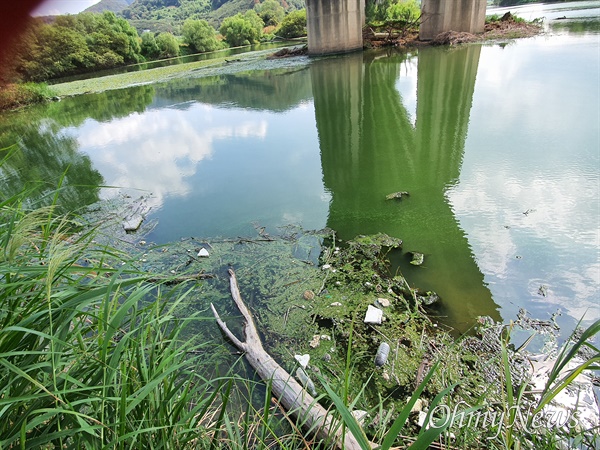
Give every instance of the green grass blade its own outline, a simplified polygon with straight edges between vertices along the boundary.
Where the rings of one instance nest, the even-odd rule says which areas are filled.
[[[343,401],[331,388],[322,377],[320,380],[330,398],[334,404],[343,421],[355,438],[363,450],[371,450],[371,446],[362,429]]]
[[[429,424],[431,415],[443,398],[455,388],[459,383],[455,383],[442,391],[438,393],[429,406],[429,410],[426,416],[424,424]],[[423,427],[418,435],[425,434],[425,427]]]
[[[222,404],[220,413],[216,422],[214,426],[214,431],[213,438],[210,445],[210,450],[217,448],[216,446],[218,442],[219,435],[219,431],[223,423],[223,421],[226,416],[226,409],[230,396],[233,383],[233,379],[230,379],[227,384],[226,390],[222,398]],[[227,425],[229,421],[227,419]]]
[[[586,341],[600,332],[600,319],[589,326],[572,346],[564,345],[561,350],[557,358],[557,360],[553,368],[550,373],[547,387],[556,379],[564,367],[575,357],[581,346],[586,344]]]
[[[577,341],[572,345],[565,344],[562,348],[552,369],[545,387],[537,406],[534,411],[534,414],[540,411],[560,392],[565,388],[584,370],[594,368],[596,363],[600,361],[600,353],[596,354],[573,369],[569,371],[561,380],[557,381],[564,368],[575,358],[580,348],[584,346],[596,348],[587,341],[600,332],[600,319],[588,327],[581,335]]]
[[[431,368],[426,375],[409,400],[406,406],[403,408],[398,417],[394,422],[387,433],[381,446],[381,450],[389,450],[405,425],[407,420],[414,405],[428,383],[437,369],[439,362],[438,360]]]

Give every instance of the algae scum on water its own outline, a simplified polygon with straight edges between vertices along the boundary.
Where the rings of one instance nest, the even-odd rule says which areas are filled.
[[[370,423],[382,425],[383,417],[370,410],[382,400],[392,411],[405,401],[436,360],[443,358],[444,364],[427,387],[426,395],[433,396],[453,382],[462,381],[465,387],[463,400],[471,400],[478,386],[489,385],[495,376],[496,370],[471,370],[489,358],[479,358],[480,346],[469,350],[455,345],[453,339],[428,319],[426,309],[430,294],[411,287],[401,273],[390,274],[389,254],[401,251],[402,241],[384,234],[358,237],[348,242],[340,242],[331,230],[308,231],[292,226],[279,229],[277,235],[271,235],[257,225],[254,237],[219,239],[185,238],[167,245],[157,246],[142,240],[143,233],[152,229],[152,222],[145,222],[138,233],[126,234],[120,225],[108,220],[99,229],[98,241],[120,242],[130,254],[136,255],[132,262],[137,269],[170,277],[178,283],[176,289],[187,294],[186,306],[180,310],[181,317],[196,316],[198,320],[186,330],[186,339],[217,343],[204,359],[207,373],[223,373],[240,358],[221,334],[210,311],[210,303],[214,304],[236,335],[241,336],[241,318],[231,298],[227,269],[234,268],[242,296],[252,313],[266,349],[289,373],[296,373],[298,359],[310,361],[305,373],[314,380],[318,394],[323,392],[318,380],[321,376],[340,393],[345,379],[350,378],[348,395],[357,400],[357,407],[370,412]],[[113,208],[122,202],[115,201],[94,211],[91,216],[109,217],[104,207]],[[127,216],[127,205],[119,215]],[[367,313],[374,311],[376,319],[370,318]],[[387,350],[383,360],[382,348]]]
[[[187,237],[165,245],[156,245],[144,240],[156,222],[144,220],[136,233],[125,233],[122,220],[144,205],[144,196],[136,200],[126,196],[95,205],[92,211],[80,217],[83,223],[97,224],[96,245],[118,246],[133,258],[122,267],[148,273],[148,281],[157,283],[157,289],[173,290],[181,306],[175,314],[181,318],[194,318],[181,335],[185,340],[203,345],[200,372],[210,380],[234,372],[246,379],[255,379],[255,374],[238,351],[222,334],[209,307],[212,302],[235,335],[243,337],[241,316],[231,297],[228,270],[234,268],[242,297],[253,315],[265,348],[289,374],[295,374],[326,408],[330,406],[323,382],[344,396],[353,409],[364,411],[363,426],[368,436],[376,437],[387,429],[432,367],[437,367],[420,397],[419,408],[411,416],[409,433],[417,433],[429,402],[444,391],[447,407],[468,404],[491,409],[502,403],[507,366],[502,359],[503,352],[508,352],[510,377],[516,385],[525,384],[531,371],[527,357],[506,347],[511,333],[528,342],[531,335],[556,334],[556,326],[528,319],[525,312],[510,327],[483,317],[475,334],[457,340],[430,319],[438,312],[437,295],[411,286],[400,271],[392,273],[389,259],[412,253],[402,250],[402,240],[383,234],[360,236],[342,243],[332,230],[307,231],[295,226],[283,227],[270,234],[258,224],[254,236],[231,238],[210,238]],[[461,436],[466,446],[475,435],[467,433]],[[178,317],[164,317],[168,322]]]

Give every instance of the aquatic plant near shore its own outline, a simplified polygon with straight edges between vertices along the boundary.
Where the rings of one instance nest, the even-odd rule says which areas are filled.
[[[20,108],[28,105],[47,102],[56,97],[56,92],[44,83],[33,83],[14,83],[0,86],[0,111]]]

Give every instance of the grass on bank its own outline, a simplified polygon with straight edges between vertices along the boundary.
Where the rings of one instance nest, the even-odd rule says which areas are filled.
[[[52,207],[26,213],[5,201],[1,206],[2,224],[0,232],[0,448],[187,448],[203,436],[203,429],[199,422],[209,411],[218,391],[194,371],[200,355],[187,353],[190,349],[178,339],[186,320],[176,319],[174,312],[186,295],[185,291],[174,302],[161,301],[165,293],[164,287],[143,283],[148,276],[113,268],[109,262],[124,258],[108,249],[94,250],[90,247],[92,233],[74,234],[69,220],[54,217]]]
[[[46,102],[57,96],[57,92],[44,83],[14,83],[0,86],[0,111],[7,110],[16,109],[27,105]]]
[[[248,70],[247,64],[251,64],[265,59],[275,51],[274,49],[254,51],[247,55],[227,56],[199,61],[182,63],[130,72],[72,81],[48,85],[44,83],[16,83],[0,86],[0,111],[16,109],[25,106],[45,102],[63,97],[121,89],[134,86],[162,82],[175,78],[193,74],[193,76],[212,75],[208,73],[198,73],[202,71],[219,70],[225,66],[230,70]],[[228,66],[234,58],[236,66]]]
[[[486,24],[495,23],[509,20],[515,23],[526,23],[528,22],[524,19],[509,13],[504,15],[494,14],[486,16],[485,21]],[[536,21],[532,22],[535,23]]]

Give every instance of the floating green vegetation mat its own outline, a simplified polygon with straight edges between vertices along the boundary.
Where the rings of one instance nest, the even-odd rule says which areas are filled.
[[[520,312],[517,322],[523,333],[531,333],[515,351],[508,343],[516,324],[505,325],[482,319],[479,335],[456,341],[428,319],[427,310],[435,293],[424,293],[411,286],[401,273],[390,273],[388,256],[401,251],[402,241],[386,235],[360,236],[348,242],[339,242],[332,230],[307,231],[291,226],[280,229],[275,237],[256,225],[256,236],[232,239],[187,238],[161,247],[143,240],[155,223],[144,220],[135,233],[126,234],[123,224],[147,213],[147,197],[120,196],[93,206],[77,217],[55,216],[56,205],[26,212],[21,196],[0,201],[0,392],[4,420],[0,422],[0,448],[207,448],[255,448],[247,442],[281,443],[283,429],[291,448],[310,448],[298,426],[278,414],[274,422],[270,382],[256,384],[241,355],[223,338],[208,307],[213,302],[234,333],[242,338],[240,316],[231,299],[227,269],[235,268],[242,296],[253,314],[266,350],[291,374],[302,360],[304,383],[313,378],[315,394],[324,406],[333,406],[353,424],[350,411],[364,410],[363,427],[370,440],[391,446],[397,438],[403,446],[430,432],[416,424],[429,406],[442,404],[449,410],[466,405],[494,415],[493,424],[485,430],[454,428],[447,440],[455,448],[486,448],[498,443],[500,448],[545,448],[556,448],[557,436],[581,443],[581,448],[597,448],[597,408],[588,409],[590,421],[565,430],[547,427],[547,433],[531,435],[525,422],[514,427],[508,420],[523,412],[543,409],[565,388],[575,388],[574,378],[585,369],[599,370],[600,354],[590,340],[600,333],[600,320],[576,336],[560,350],[538,401],[527,392],[529,362],[520,352],[535,333],[556,333],[555,323],[533,320]],[[560,370],[570,362],[577,364],[564,376]],[[510,418],[495,422],[496,413]]]
[[[307,58],[303,57],[279,59],[267,59],[275,50],[268,50],[256,51],[234,57],[224,57],[200,61],[179,64],[119,74],[55,84],[51,86],[53,91],[59,96],[70,96],[88,93],[94,93],[124,88],[139,85],[163,82],[182,77],[193,78],[236,73],[254,70],[266,70],[284,67],[293,67],[307,64]]]
[[[242,379],[259,381],[242,356],[222,335],[210,310],[213,303],[234,334],[243,339],[241,317],[232,300],[229,285],[228,268],[235,270],[242,297],[253,315],[265,348],[288,373],[296,375],[301,360],[306,366],[301,378],[310,378],[320,402],[326,407],[333,406],[323,383],[342,397],[351,410],[364,411],[363,428],[371,441],[380,442],[416,388],[424,379],[428,380],[402,434],[416,437],[428,404],[434,405],[444,393],[442,405],[450,409],[468,405],[494,413],[502,405],[507,405],[506,395],[519,387],[521,395],[529,377],[529,363],[520,351],[509,346],[511,334],[521,335],[524,348],[533,336],[556,333],[554,323],[530,320],[524,312],[509,327],[484,318],[472,335],[456,340],[429,319],[435,293],[423,292],[413,286],[399,273],[390,273],[389,257],[402,250],[401,240],[385,235],[359,236],[348,242],[340,242],[332,230],[308,231],[292,226],[279,229],[276,235],[257,225],[255,236],[234,238],[207,238],[191,237],[160,246],[145,241],[143,237],[154,225],[145,221],[137,233],[126,234],[114,218],[123,218],[144,201],[143,197],[137,199],[123,198],[97,205],[94,211],[80,217],[82,222],[97,223],[97,217],[107,218],[98,227],[95,243],[99,246],[117,243],[133,257],[129,264],[135,273],[148,273],[151,281],[160,273],[161,284],[173,288],[173,298],[179,298],[174,319],[191,318],[179,335],[192,348],[200,348],[197,371],[209,380],[230,374],[232,366]],[[234,415],[251,403],[258,410],[265,401],[259,389],[227,406]],[[456,436],[452,444],[467,448],[480,446],[485,443],[479,434],[454,429]],[[534,403],[519,398],[519,405],[526,409]],[[498,430],[491,428],[485,431],[493,435]],[[176,296],[178,289],[186,295]]]
[[[401,241],[386,235],[361,236],[350,242],[338,242],[331,230],[311,232],[288,226],[276,236],[268,235],[259,227],[255,237],[231,239],[186,238],[164,246],[154,246],[142,240],[130,244],[138,247],[137,268],[198,283],[178,310],[182,317],[198,314],[205,319],[189,324],[183,335],[190,341],[218,343],[203,359],[209,371],[229,366],[240,357],[225,340],[211,316],[209,306],[213,302],[236,336],[243,337],[241,318],[231,298],[227,269],[234,268],[242,296],[253,314],[267,351],[290,373],[294,374],[298,366],[295,355],[310,355],[307,374],[315,380],[320,376],[338,392],[343,392],[346,383],[348,398],[356,402],[354,408],[367,410],[372,434],[384,428],[391,412],[399,410],[436,360],[444,361],[425,390],[425,397],[431,398],[451,384],[461,382],[458,400],[474,404],[477,397],[498,378],[500,360],[497,346],[481,344],[479,338],[465,338],[466,344],[457,344],[449,334],[439,329],[427,318],[423,293],[409,285],[402,275],[389,273],[388,252],[401,251]],[[366,311],[378,307],[383,317],[381,324],[364,323]],[[381,343],[389,345],[389,353],[379,368],[374,361]],[[196,281],[199,274],[210,277],[200,283]],[[320,384],[315,382],[319,395],[324,393]],[[515,378],[522,376],[522,370],[515,370]],[[379,410],[382,404],[390,409]]]

